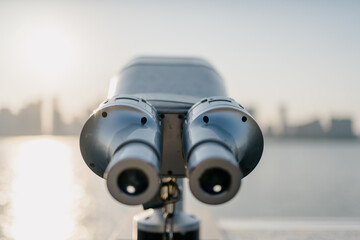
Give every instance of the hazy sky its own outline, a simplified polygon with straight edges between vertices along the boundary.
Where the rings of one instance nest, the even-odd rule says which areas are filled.
[[[280,104],[287,106],[289,119],[293,124],[319,118],[326,124],[331,116],[355,118],[356,132],[360,133],[360,67],[360,1],[168,1],[29,1],[0,0],[0,107],[8,106],[16,110],[29,101],[58,96],[61,108],[69,118],[83,113],[86,108],[97,104],[106,97],[110,78],[133,57],[143,55],[201,56],[210,61],[225,79],[230,96],[246,107],[254,107],[258,110],[256,116],[264,129],[269,124],[278,124]]]

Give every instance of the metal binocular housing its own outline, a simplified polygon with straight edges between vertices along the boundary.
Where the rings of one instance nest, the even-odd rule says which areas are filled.
[[[141,204],[151,207],[156,206],[163,178],[188,178],[191,191],[198,200],[208,204],[221,204],[233,198],[239,190],[241,180],[255,168],[261,158],[264,141],[260,128],[252,116],[239,104],[227,96],[222,78],[209,63],[202,59],[193,58],[141,57],[133,60],[113,80],[110,87],[108,99],[95,110],[82,129],[80,140],[81,153],[87,165],[94,173],[106,179],[108,189],[112,196],[120,202],[129,205]]]

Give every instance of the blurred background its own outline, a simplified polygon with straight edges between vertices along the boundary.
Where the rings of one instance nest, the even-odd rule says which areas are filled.
[[[186,195],[186,205],[190,208],[202,208],[213,217],[224,239],[360,239],[360,233],[360,143],[359,139],[360,131],[360,69],[360,3],[356,1],[180,1],[14,1],[0,0],[0,239],[124,239],[131,235],[131,216],[142,208],[121,205],[111,198],[106,189],[104,181],[93,174],[84,164],[79,152],[78,137],[82,126],[90,114],[106,97],[110,79],[134,57],[145,55],[168,56],[192,56],[203,57],[213,64],[225,80],[229,95],[250,111],[258,122],[265,135],[265,152],[257,169],[243,181],[242,188],[236,197],[228,203],[218,206],[206,206],[193,199],[190,193]]]

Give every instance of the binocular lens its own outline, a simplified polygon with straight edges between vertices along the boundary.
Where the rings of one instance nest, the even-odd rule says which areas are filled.
[[[213,168],[205,171],[201,177],[199,178],[201,188],[206,192],[210,194],[220,194],[228,190],[229,187],[231,182],[231,178],[228,172],[220,168]]]
[[[193,150],[189,158],[188,166],[189,182],[191,191],[196,198],[201,201],[208,204],[221,204],[231,199],[237,192],[241,183],[241,172],[235,159],[231,152],[218,143],[208,142],[199,145]]]
[[[105,174],[109,191],[114,198],[123,203],[130,205],[142,204],[152,199],[158,191],[160,182],[159,175],[160,167],[158,158],[152,148],[145,144],[141,143],[131,143],[126,145],[116,152],[106,170]]]
[[[124,171],[119,175],[118,182],[118,187],[124,192],[131,195],[137,195],[142,193],[147,189],[148,185],[148,180],[146,176],[143,172],[138,169],[129,169]]]

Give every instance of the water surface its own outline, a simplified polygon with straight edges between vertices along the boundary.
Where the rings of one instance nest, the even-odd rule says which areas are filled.
[[[141,207],[129,207],[116,202],[107,191],[104,180],[92,173],[83,162],[79,150],[77,137],[61,137],[39,136],[37,137],[17,137],[0,139],[0,239],[113,239],[120,235],[126,238],[131,236],[132,215],[141,211]],[[299,226],[299,222],[305,223],[337,221],[351,227],[343,231],[355,231],[360,234],[360,173],[360,141],[302,141],[298,140],[284,141],[266,141],[265,151],[262,160],[254,172],[244,179],[239,194],[228,203],[217,206],[211,206],[199,203],[187,189],[185,196],[187,210],[202,208],[211,212],[220,227],[229,230],[229,234],[236,234],[228,238],[241,235],[253,239],[265,238],[266,234],[258,238],[252,237],[248,230],[262,226],[277,229],[285,222],[295,218],[298,222],[293,226]],[[262,224],[262,222],[269,220],[272,224]],[[310,236],[298,239],[312,239]],[[235,232],[241,230],[241,234]]]

